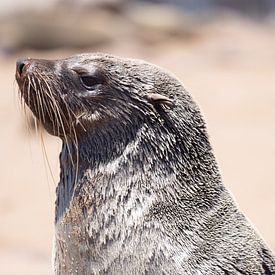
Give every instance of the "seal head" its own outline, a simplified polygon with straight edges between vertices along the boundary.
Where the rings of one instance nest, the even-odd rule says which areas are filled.
[[[137,73],[136,74],[133,66],[127,69],[127,64],[120,60],[120,64],[110,56],[94,55],[82,54],[63,60],[54,60],[56,61],[30,59],[18,60],[17,65],[16,78],[25,101],[35,115],[44,125],[47,130],[52,134],[64,138],[64,136],[71,137],[75,135],[85,135],[85,132],[95,131],[100,128],[109,123],[113,124],[117,121],[123,121],[132,119],[136,116],[142,116],[150,113],[151,105],[160,105],[172,107],[173,103],[171,99],[166,96],[158,94],[154,92],[155,88],[153,83],[146,83],[146,79],[142,82]]]

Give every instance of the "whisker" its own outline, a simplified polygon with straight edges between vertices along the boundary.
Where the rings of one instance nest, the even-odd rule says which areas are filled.
[[[50,162],[48,156],[45,143],[44,140],[42,132],[40,132],[40,142],[42,149],[43,155],[43,159],[46,167],[48,167],[51,177],[52,183],[55,184],[54,176],[53,173]],[[48,187],[50,195],[51,193],[50,186],[48,182]],[[51,198],[52,200],[52,197]]]
[[[58,116],[61,127],[65,140],[65,142],[67,146],[69,154],[73,168],[75,165],[73,159],[72,153],[70,147],[69,148],[69,143],[67,135],[65,129],[64,123],[62,118],[62,114],[64,119],[66,117],[63,112],[58,103],[54,98],[54,96],[51,88],[47,81],[42,76],[41,80],[44,81],[45,85],[46,85],[49,92],[52,95],[53,103],[56,107],[57,115]]]
[[[22,112],[23,113],[25,122],[24,125],[26,128],[28,133],[30,133],[30,125],[26,110],[26,104],[24,99],[23,101],[23,92],[20,92],[20,88],[17,94],[19,99],[19,107]],[[23,82],[23,87],[27,86],[26,85],[26,78]]]
[[[35,97],[37,101],[37,103],[39,107],[38,109],[39,113],[39,120],[42,120],[40,121],[45,122],[44,109],[40,94],[41,94],[41,92],[38,88],[36,84],[36,82],[34,78],[31,78],[31,85],[35,91],[36,93],[36,97]]]
[[[45,109],[49,116],[53,125],[54,130],[57,126],[58,125],[55,125],[56,122],[54,117],[53,114],[55,114],[54,109],[55,111],[54,107],[51,102],[52,100],[52,99],[49,95],[47,91],[47,89],[44,89],[42,84],[40,80],[38,78],[38,82],[39,90],[44,92],[42,93],[41,94],[41,98],[42,98]],[[49,99],[48,101],[46,97],[49,97]]]
[[[46,80],[45,81],[45,76],[38,73],[41,79],[41,86],[42,86],[46,85],[45,86],[43,90],[45,91],[45,94],[49,97],[49,101],[51,105],[55,119],[55,120],[52,121],[56,123],[57,136],[58,134],[59,136],[59,127],[61,127],[62,119],[61,122],[58,116],[59,106],[57,106],[57,103],[51,90],[50,85],[49,86]],[[43,85],[42,84],[43,82]]]

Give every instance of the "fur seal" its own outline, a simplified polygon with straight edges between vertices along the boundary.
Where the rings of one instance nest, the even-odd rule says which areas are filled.
[[[26,59],[17,61],[16,78],[24,101],[49,132],[64,140],[60,156],[60,178],[56,193],[54,270],[56,274],[184,274],[188,275],[223,274],[275,274],[275,259],[272,253],[237,207],[231,196],[222,183],[219,171],[209,140],[205,124],[198,107],[176,77],[156,66],[139,60],[127,59],[104,54],[82,54],[59,60]]]

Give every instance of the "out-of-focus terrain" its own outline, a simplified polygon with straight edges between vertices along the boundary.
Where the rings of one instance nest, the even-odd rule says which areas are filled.
[[[200,105],[208,125],[208,129],[225,184],[232,192],[242,210],[252,222],[271,248],[275,249],[275,106],[275,22],[271,15],[264,19],[247,17],[230,13],[215,14],[215,18],[205,19],[205,15],[195,19],[184,12],[162,6],[138,6],[122,12],[113,6],[99,11],[91,9],[86,11],[67,9],[67,17],[63,18],[65,8],[56,8],[55,15],[36,13],[31,17],[25,12],[13,17],[0,17],[0,156],[0,215],[1,219],[0,234],[0,274],[52,274],[51,265],[51,254],[54,231],[53,219],[54,213],[55,189],[59,171],[58,156],[61,141],[44,133],[43,138],[54,179],[53,181],[46,163],[40,136],[26,130],[23,112],[19,110],[18,90],[14,78],[16,59],[22,56],[45,58],[60,58],[84,51],[100,51],[130,57],[144,59],[168,69],[178,76]]]

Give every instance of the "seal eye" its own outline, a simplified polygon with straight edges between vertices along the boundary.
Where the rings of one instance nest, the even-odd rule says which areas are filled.
[[[100,82],[98,78],[93,76],[83,75],[85,76],[80,76],[80,79],[84,87],[89,90],[93,89],[96,85],[100,84]]]

